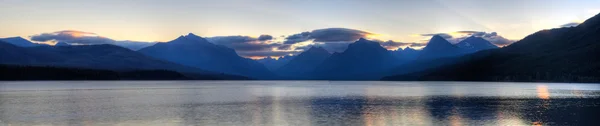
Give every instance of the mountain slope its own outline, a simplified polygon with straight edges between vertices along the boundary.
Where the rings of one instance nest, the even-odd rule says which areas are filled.
[[[416,59],[419,55],[420,51],[409,47],[407,47],[403,49],[399,48],[399,49],[392,52],[394,56],[395,56],[399,59],[405,61],[411,61]]]
[[[71,45],[64,42],[59,42],[54,45],[55,46],[69,46]]]
[[[477,52],[483,50],[494,49],[499,48],[490,42],[480,37],[470,36],[472,37],[469,37],[456,44],[456,46],[464,50],[466,54],[467,53],[472,53]]]
[[[283,56],[277,59],[271,58],[272,57],[267,57],[262,59],[256,60],[258,62],[262,64],[269,69],[269,70],[274,71],[278,69],[286,64],[294,58],[296,56]]]
[[[112,45],[96,45],[74,46],[50,46],[32,47],[24,48],[5,43],[0,43],[0,54],[0,63],[3,64],[28,65],[37,66],[56,66],[63,67],[86,68],[113,70],[120,70],[157,69],[174,70],[188,72],[192,72],[209,73],[209,72],[168,62],[152,58],[131,50]]]
[[[281,67],[282,68],[277,69],[276,73],[277,73],[284,76],[304,76],[309,72],[313,71],[319,65],[324,61],[331,55],[328,51],[321,47],[311,47],[311,48],[306,51],[305,51],[298,55],[288,63]]]
[[[377,73],[388,69],[397,65],[399,60],[389,51],[381,46],[379,43],[361,38],[357,41],[349,45],[345,51],[341,53],[334,53],[321,64],[311,73],[315,79],[345,80],[355,80],[376,79],[378,76],[372,76],[371,72],[372,73]]]
[[[40,44],[34,43],[23,38],[19,37],[11,37],[9,38],[1,38],[0,40],[6,43],[12,44],[20,47],[30,47],[41,46],[44,44]]]
[[[434,35],[430,40],[426,46],[420,52],[418,59],[425,60],[430,59],[434,59],[448,57],[457,56],[463,54],[464,51],[451,43],[442,37],[438,35]]]
[[[138,51],[146,55],[160,59],[189,66],[222,73],[246,76],[255,78],[266,79],[270,78],[274,76],[265,66],[253,60],[241,57],[232,49],[219,45],[214,44],[209,42],[203,38],[190,33],[190,34],[178,38],[169,42],[163,43],[158,43],[152,46],[144,48]]]
[[[427,70],[415,73],[418,76],[413,76],[415,80],[449,80],[472,81],[548,81],[571,82],[600,82],[600,50],[600,19],[600,15],[596,15],[583,23],[576,27],[545,30],[537,32],[505,48],[479,52],[474,54],[462,57],[463,62],[434,69]],[[410,74],[406,74],[384,78],[387,80],[402,80],[403,77],[410,76]]]

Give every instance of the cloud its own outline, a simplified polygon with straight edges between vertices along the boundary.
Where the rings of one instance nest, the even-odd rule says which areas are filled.
[[[503,46],[508,45],[514,42],[516,42],[515,41],[507,39],[497,34],[497,32],[483,32],[479,31],[481,32],[476,32],[469,34],[467,35],[469,36],[464,36],[456,39],[461,40],[467,39],[466,38],[471,36],[480,37],[489,41],[493,44],[500,46]]]
[[[351,29],[341,28],[330,28],[326,29],[320,29],[312,31],[310,36],[314,39],[315,42],[340,42],[355,41],[366,36],[371,34],[371,33],[363,31]]]
[[[322,47],[330,52],[342,52],[346,50],[347,49],[349,44],[350,44],[354,42],[329,42],[331,43],[325,42],[318,42],[314,44],[316,45],[307,46],[302,48],[305,50],[311,47],[312,46],[317,46]]]
[[[579,25],[581,23],[575,22],[571,22],[566,24],[560,25],[560,27],[574,27]]]
[[[269,35],[260,35],[258,38],[259,41],[263,41],[272,40],[273,38],[273,36]]]
[[[261,37],[256,38],[248,36],[242,36],[239,35],[235,36],[222,36],[210,37],[206,38],[209,42],[228,47],[234,49],[239,54],[247,52],[256,51],[269,51],[273,49],[271,48],[277,48],[283,44],[275,43],[270,43],[266,41],[273,39],[272,38],[272,36],[269,40],[269,37],[264,37],[267,36],[271,36],[269,35],[261,35]]]
[[[273,49],[271,48],[276,48],[282,45],[278,44],[253,44],[249,43],[251,44],[238,44],[226,45],[227,47],[232,48],[237,51],[239,52],[248,51],[269,51]]]
[[[285,44],[291,44],[312,40],[315,42],[345,42],[354,41],[372,34],[368,32],[359,30],[343,28],[328,28],[324,29],[319,29],[308,32],[304,32],[292,35],[286,37]]]
[[[293,44],[306,41],[311,40],[310,35],[312,33],[308,32],[303,32],[301,33],[300,33],[288,36],[285,39],[284,44]]]
[[[219,36],[206,38],[208,41],[216,44],[225,45],[229,45],[239,43],[245,43],[258,42],[260,41],[256,38],[251,37],[247,36],[242,36],[238,35],[236,36]]]
[[[475,36],[478,37],[482,37],[482,38],[487,40],[491,42],[493,44],[500,46],[504,46],[514,43],[512,42],[516,42],[514,40],[510,40],[503,37],[499,35],[495,32],[490,32],[492,33],[487,33],[483,35],[479,36]]]
[[[378,41],[382,47],[383,47],[387,49],[397,49],[397,48],[409,46],[410,47],[421,47],[426,45],[426,43],[422,43],[406,42],[396,42],[389,40],[384,42],[382,41]]]
[[[453,36],[447,33],[435,33],[431,34],[421,34],[421,36],[426,36],[426,37],[438,35],[439,36],[446,39],[450,39],[454,37]]]
[[[481,31],[456,31],[456,33],[462,33],[467,34],[478,33]]]
[[[478,31],[458,31],[454,33],[456,33],[465,34],[471,36],[471,35],[474,36],[479,36],[477,37],[482,36],[486,34],[486,32]]]
[[[238,52],[238,55],[245,57],[257,57],[274,56],[278,56],[278,57],[287,55],[292,54],[292,55],[296,55],[302,52],[300,51],[250,51],[248,52]]]
[[[279,50],[291,50],[292,48],[291,49],[292,45],[293,44],[286,44],[282,45],[276,48]]]
[[[51,41],[58,42],[62,42],[70,44],[82,44],[86,45],[91,44],[109,44],[114,43],[114,40],[96,35],[95,33],[86,32],[70,30],[63,30],[65,31],[60,31],[49,33],[44,33],[36,35],[31,36],[31,40],[35,41],[44,42]]]
[[[452,36],[451,33],[441,33],[425,34],[421,34],[421,36],[425,36],[429,37],[430,36],[439,35],[444,38],[453,43],[457,43],[471,36],[480,37],[489,41],[493,44],[500,46],[503,46],[508,45],[516,41],[504,38],[503,36],[498,35],[498,33],[496,32],[473,31],[457,31],[452,33],[452,34],[457,36]]]
[[[54,42],[58,43],[59,42],[66,43],[72,45],[84,45],[107,44],[111,44],[115,45],[120,46],[134,50],[139,50],[139,49],[153,45],[156,42],[150,42],[128,41],[129,40],[121,41],[117,41],[112,39],[97,35],[96,33],[80,31],[72,30],[65,30],[49,33],[43,33],[31,36],[30,35],[31,40],[39,42]]]
[[[276,56],[282,56],[292,54],[296,54],[300,52],[306,48],[306,49],[315,44],[311,41],[307,41],[307,36],[311,33],[307,32],[297,34],[288,36],[287,36],[285,41],[276,41],[272,36],[268,35],[262,35],[258,37],[243,36],[239,35],[231,36],[222,36],[210,37],[206,38],[209,42],[228,47],[234,49],[238,55],[246,57],[253,57]],[[291,40],[295,40],[300,41],[289,44],[284,43]]]

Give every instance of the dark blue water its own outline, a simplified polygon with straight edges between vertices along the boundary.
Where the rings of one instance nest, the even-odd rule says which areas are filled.
[[[450,82],[413,82],[293,81],[70,81],[40,81],[38,82],[0,82],[0,125],[175,125],[297,125],[365,125],[369,126],[398,125],[592,125],[600,122],[597,118],[600,112],[600,84],[542,83]]]

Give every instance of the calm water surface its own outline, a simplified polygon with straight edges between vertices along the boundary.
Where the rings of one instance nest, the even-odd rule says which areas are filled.
[[[0,82],[0,125],[162,125],[278,125],[364,125],[368,126],[397,125],[593,125],[600,122],[600,84],[522,83],[424,82],[400,82],[304,81],[37,81],[35,82]]]

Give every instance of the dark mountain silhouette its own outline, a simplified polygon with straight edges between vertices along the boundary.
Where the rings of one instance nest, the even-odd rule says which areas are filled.
[[[63,42],[59,42],[54,45],[55,46],[69,46],[71,45]]]
[[[280,74],[280,75],[289,77],[306,76],[309,72],[314,71],[317,66],[321,64],[331,55],[328,51],[321,47],[314,47],[314,46],[298,55],[288,63],[276,70],[276,73]]]
[[[348,80],[355,80],[374,79],[375,76],[371,76],[371,73],[376,73],[384,71],[397,65],[399,60],[389,51],[381,46],[379,43],[361,38],[357,41],[349,45],[345,51],[341,53],[334,53],[328,58],[311,73],[314,77],[314,79]]]
[[[480,37],[470,36],[472,37],[469,37],[456,44],[456,46],[464,50],[465,53],[472,53],[477,52],[483,50],[494,49],[498,48],[497,46],[486,40]]]
[[[269,70],[274,71],[278,69],[292,60],[295,56],[283,56],[277,59],[271,58],[272,57],[267,57],[262,59],[256,60],[258,62],[266,66]]]
[[[464,51],[460,48],[452,44],[448,41],[442,37],[438,35],[434,35],[430,40],[426,46],[420,52],[418,59],[423,60],[427,60],[440,58],[458,56],[464,53]]]
[[[153,45],[157,43],[155,42],[144,42],[132,41],[127,40],[123,41],[115,41],[108,44],[111,44],[119,46],[130,49],[136,51],[146,47],[152,46]]]
[[[395,56],[399,59],[403,61],[411,61],[416,59],[419,55],[419,53],[420,51],[409,47],[403,48],[405,49],[399,48],[398,50],[392,51],[394,56]]]
[[[17,65],[20,67],[5,67],[5,70],[25,72],[29,70],[38,70],[39,67],[43,67],[43,73],[60,73],[66,69],[70,69],[66,71],[94,69],[100,71],[110,71],[119,72],[119,74],[131,72],[135,73],[146,74],[139,77],[140,78],[153,77],[148,75],[161,76],[160,73],[165,73],[165,78],[172,74],[163,71],[177,71],[187,76],[187,79],[207,79],[211,78],[228,79],[248,79],[243,77],[216,73],[177,64],[152,58],[131,50],[121,47],[113,45],[92,45],[70,46],[56,46],[20,47],[0,41],[0,64],[9,65]],[[65,79],[69,79],[70,77],[53,76],[49,74],[43,74],[50,79],[56,77]],[[84,73],[83,75],[92,79],[96,77],[90,77]],[[46,77],[30,77],[33,79]],[[73,79],[82,79],[75,76]],[[155,77],[155,79],[159,79],[163,77]],[[147,72],[149,71],[159,71],[157,72]]]
[[[488,41],[482,38],[478,37],[470,37],[460,42],[455,45],[450,44],[448,41],[439,36],[434,36],[430,41],[427,46],[433,48],[428,48],[428,54],[423,54],[424,50],[419,51],[421,57],[418,58],[412,61],[398,66],[386,72],[383,72],[381,77],[392,75],[402,75],[421,71],[459,62],[462,62],[457,57],[468,54],[474,53],[480,51],[499,48]],[[429,58],[422,58],[424,57],[431,57]]]
[[[387,77],[383,80],[446,80],[469,81],[548,81],[571,82],[600,82],[600,57],[596,54],[600,54],[600,15],[596,15],[583,23],[575,27],[546,30],[540,31],[528,36],[521,40],[504,48],[483,51],[459,58],[460,61],[454,64],[413,73]]]
[[[189,34],[178,38],[169,42],[163,43],[158,43],[152,46],[141,49],[140,52],[149,56],[189,66],[222,73],[246,76],[255,78],[266,79],[276,76],[268,70],[265,66],[253,60],[241,57],[232,49],[219,45],[214,44],[209,42],[205,39],[191,33]]]
[[[2,41],[6,43],[12,44],[20,47],[30,47],[41,46],[45,46],[45,44],[40,44],[34,43],[25,39],[21,37],[11,37],[9,38],[4,38],[0,39]]]
[[[123,71],[126,70],[136,70],[141,69],[150,70],[157,69],[174,70],[186,72],[191,72],[210,73],[210,72],[190,67],[180,65],[152,58],[128,49],[108,44],[102,45],[63,46],[50,46],[32,47],[24,48],[5,43],[0,43],[0,63],[3,64],[29,65],[36,66],[54,66],[63,67],[86,68],[113,70]]]

